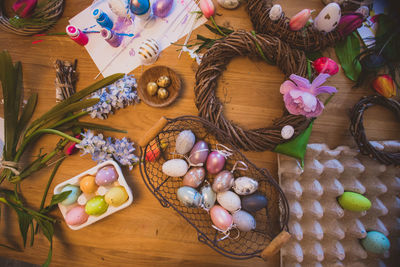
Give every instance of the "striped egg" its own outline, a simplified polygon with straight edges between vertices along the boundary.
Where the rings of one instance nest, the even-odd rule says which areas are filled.
[[[157,41],[151,38],[147,39],[140,44],[138,53],[140,58],[143,65],[149,65],[153,63],[157,60],[160,51],[160,47]]]

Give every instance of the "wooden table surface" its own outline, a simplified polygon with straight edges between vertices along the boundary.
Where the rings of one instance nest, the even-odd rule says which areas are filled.
[[[71,231],[63,221],[56,226],[52,266],[140,266],[144,265],[171,266],[278,266],[279,260],[278,256],[268,263],[258,258],[242,261],[232,260],[219,254],[207,246],[198,241],[195,230],[174,211],[162,207],[152,194],[146,189],[139,172],[139,168],[135,167],[132,172],[124,168],[125,176],[134,193],[134,201],[132,206],[79,231]],[[56,59],[71,60],[78,59],[79,81],[77,85],[78,90],[90,85],[98,71],[85,49],[66,37],[49,36],[40,38],[45,41],[37,44],[31,43],[39,37],[23,37],[0,31],[0,50],[7,49],[14,60],[22,61],[23,65],[25,97],[32,92],[39,92],[39,101],[34,117],[42,114],[55,104],[55,91],[54,86],[55,74],[54,63]],[[236,58],[230,63],[219,84],[218,95],[225,103],[225,115],[243,127],[252,128],[270,125],[273,118],[280,117],[283,107],[282,96],[279,92],[279,87],[283,80],[283,75],[276,67],[244,58]],[[182,78],[183,88],[181,95],[173,105],[165,108],[152,108],[143,103],[120,110],[104,121],[95,120],[96,123],[101,123],[128,130],[127,136],[136,142],[161,116],[174,117],[187,114],[196,115],[197,111],[194,102],[194,77],[196,64],[185,52],[179,61],[175,45],[163,51],[155,65],[167,65],[174,69]],[[310,142],[324,142],[333,148],[340,145],[355,145],[348,130],[349,126],[348,110],[364,95],[369,95],[373,93],[370,88],[352,89],[353,83],[341,72],[328,80],[328,84],[337,87],[338,92],[315,123]],[[390,112],[382,108],[375,107],[366,112],[365,126],[370,140],[381,140],[398,138],[400,126]],[[45,261],[48,250],[48,242],[40,235],[36,238],[34,247],[28,247],[22,252],[14,252],[0,247],[0,257],[13,258],[33,263],[40,264]],[[22,185],[23,193],[30,206],[38,207],[46,183],[51,171],[51,167],[37,173],[24,181]],[[96,165],[88,156],[74,155],[65,160],[56,176],[50,191],[59,183]],[[7,243],[21,246],[21,239],[15,214],[2,206],[0,233],[0,243]],[[250,21],[243,4],[238,9],[231,11],[217,6],[217,12],[223,16],[216,16],[216,23],[238,29],[251,29]],[[68,0],[62,17],[50,32],[62,32],[70,19],[93,2],[86,0]],[[277,178],[277,166],[276,153],[267,152],[245,152],[245,155],[259,167],[268,169]],[[324,5],[318,0],[288,0],[279,2],[289,17],[304,8],[320,10]],[[31,156],[41,148],[49,150],[54,146],[57,138],[44,137],[33,149]],[[192,39],[198,33],[213,36],[203,26],[194,32]],[[138,79],[146,68],[139,67],[133,72]],[[327,49],[323,54],[336,59],[333,49]],[[60,212],[56,209],[54,216],[61,218]],[[119,134],[112,134],[121,137],[125,135]]]

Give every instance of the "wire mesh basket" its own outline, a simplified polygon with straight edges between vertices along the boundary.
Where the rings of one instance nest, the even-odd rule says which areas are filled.
[[[280,247],[289,239],[290,235],[287,231],[289,209],[287,201],[280,187],[267,170],[258,168],[245,157],[241,152],[231,145],[229,138],[220,130],[204,119],[194,116],[183,116],[173,119],[161,118],[142,138],[139,142],[141,149],[141,157],[140,172],[146,185],[159,201],[163,207],[171,207],[196,229],[199,241],[205,243],[218,252],[228,257],[236,259],[245,259],[256,257],[268,258],[279,251]],[[267,197],[268,201],[267,207],[252,213],[256,221],[256,228],[249,232],[231,233],[231,237],[222,239],[220,232],[213,228],[211,218],[207,211],[201,208],[189,208],[183,205],[177,198],[177,191],[182,185],[182,178],[170,177],[162,172],[162,166],[165,161],[177,157],[174,153],[176,138],[182,130],[191,130],[195,135],[197,140],[205,140],[211,149],[215,149],[216,144],[222,144],[232,149],[233,155],[227,158],[225,168],[227,170],[231,170],[236,161],[242,161],[248,166],[248,170],[238,170],[234,172],[235,177],[243,176],[252,177],[259,182],[258,192]],[[153,149],[157,148],[164,147],[159,159],[151,162],[145,160],[148,153],[154,153]],[[206,179],[211,185],[215,175],[206,174]]]

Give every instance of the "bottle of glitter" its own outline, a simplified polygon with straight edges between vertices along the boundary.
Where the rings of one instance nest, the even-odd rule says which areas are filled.
[[[88,36],[79,29],[76,27],[72,25],[68,25],[66,28],[66,32],[72,40],[73,40],[77,43],[82,46],[85,46],[88,42]]]
[[[92,13],[92,14],[96,20],[98,24],[104,28],[111,29],[113,28],[113,23],[112,21],[107,14],[102,11],[103,10],[98,9],[94,9]]]
[[[113,30],[111,30],[103,28],[103,29],[100,30],[100,32],[102,36],[111,46],[115,47],[119,47],[122,41],[122,36],[117,35]]]

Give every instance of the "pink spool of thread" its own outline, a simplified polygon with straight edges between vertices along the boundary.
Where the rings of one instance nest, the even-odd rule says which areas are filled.
[[[88,36],[79,29],[76,27],[72,25],[68,25],[66,28],[66,32],[70,37],[73,40],[77,43],[82,46],[85,46],[88,42]]]
[[[111,46],[115,47],[119,47],[122,41],[122,37],[116,34],[113,30],[109,30],[109,29],[104,28],[100,30],[100,32],[105,41],[107,41]]]

